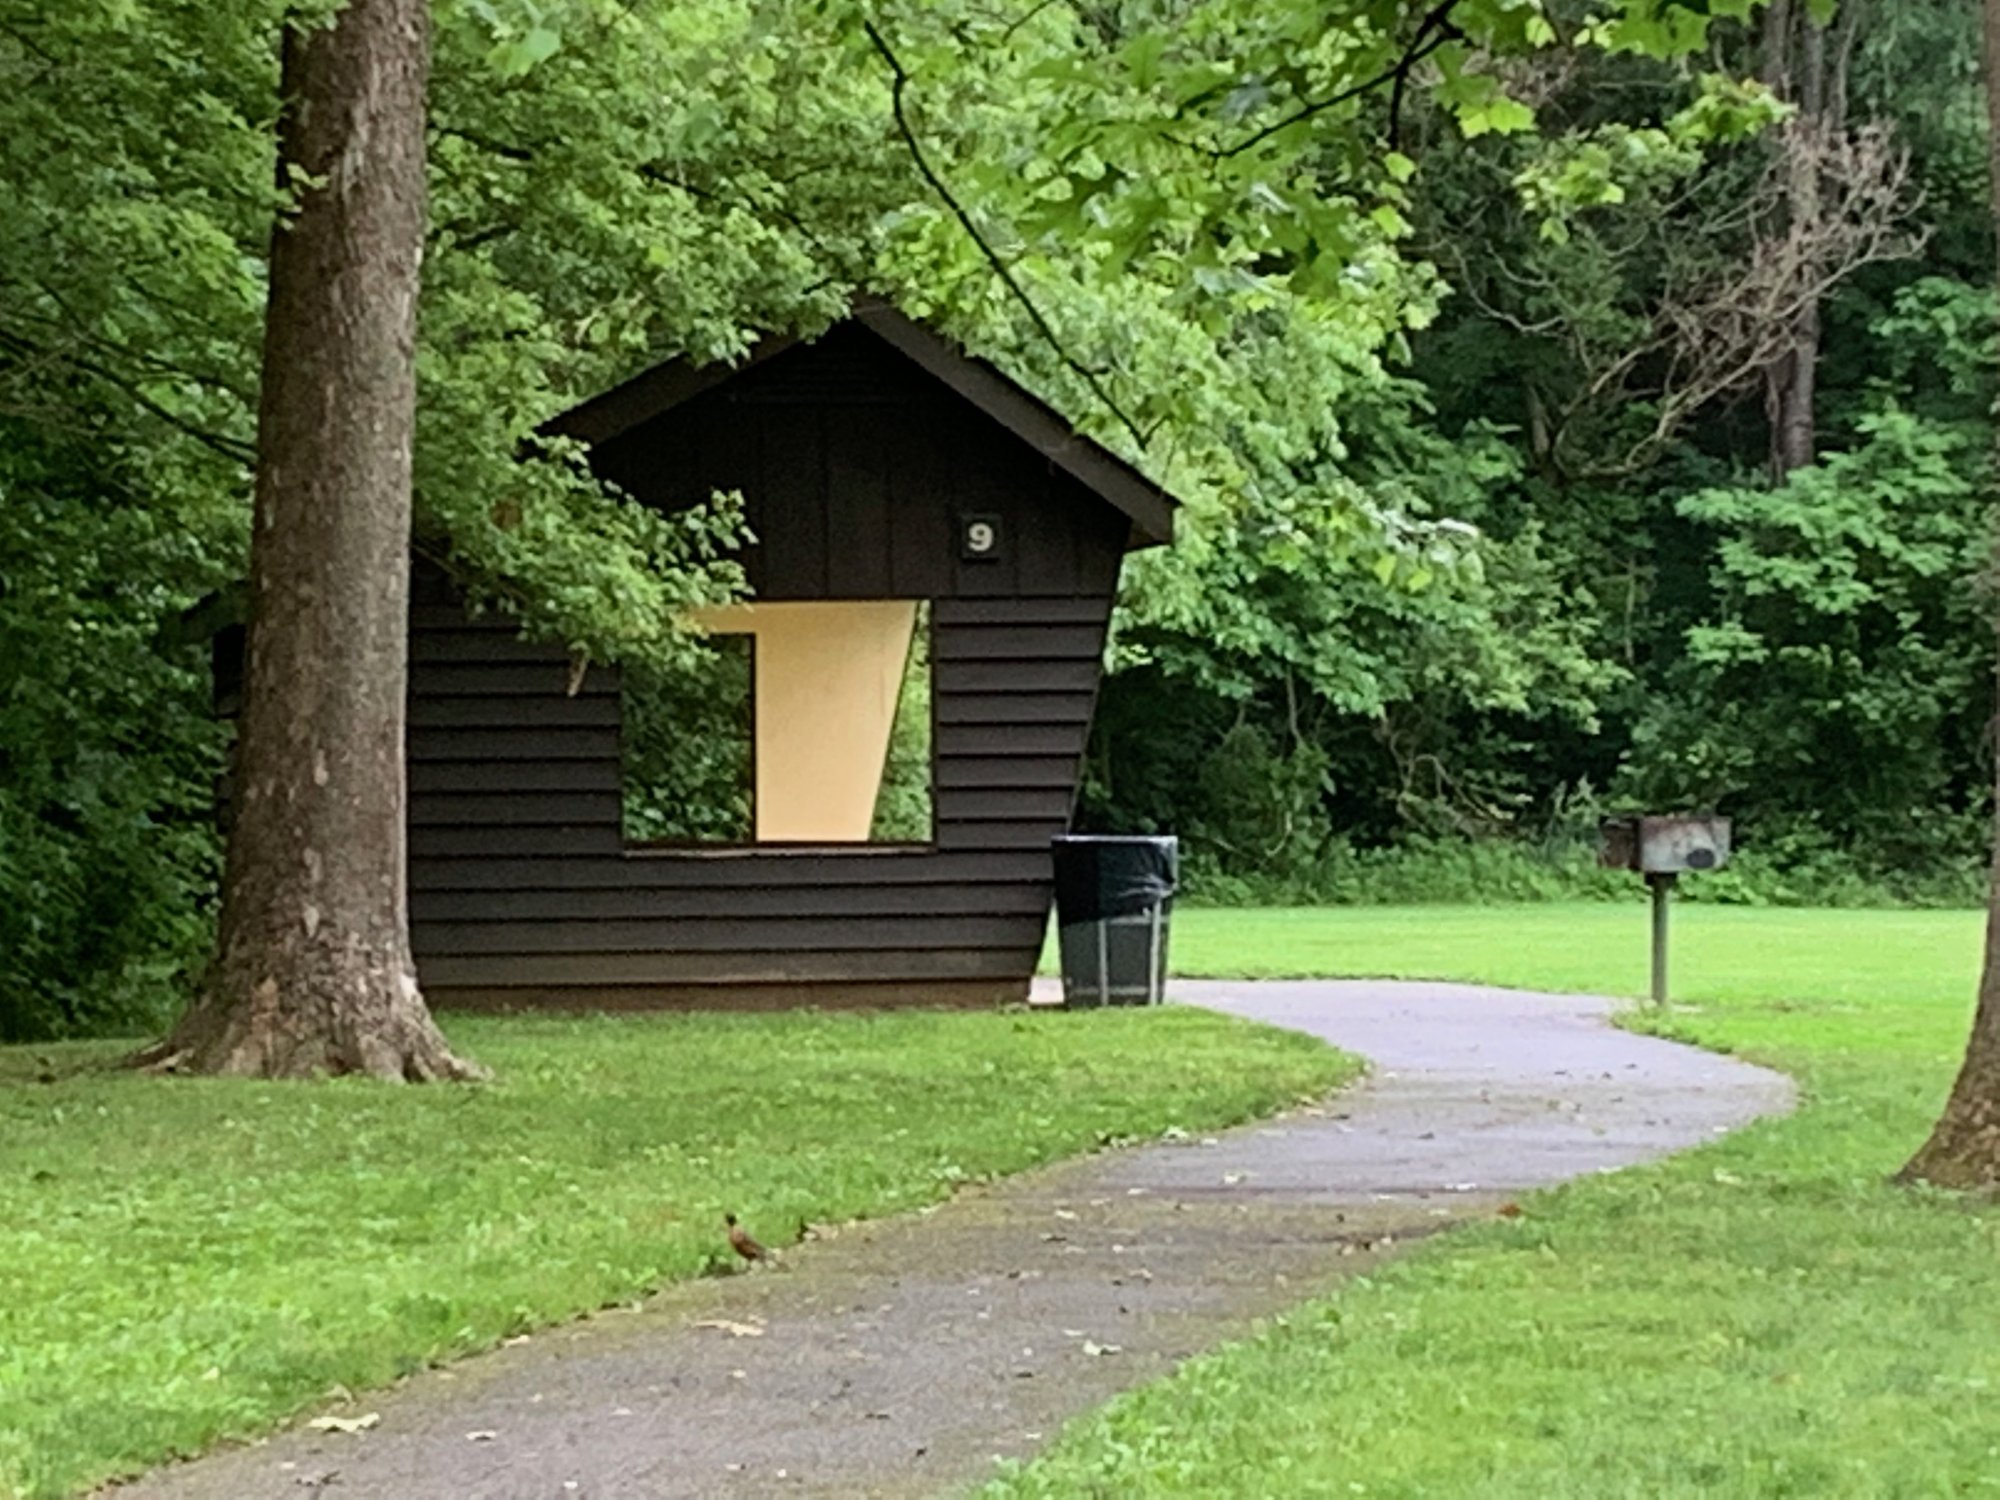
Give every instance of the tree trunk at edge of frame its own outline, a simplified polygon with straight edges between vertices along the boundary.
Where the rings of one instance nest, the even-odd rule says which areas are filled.
[[[2000,795],[1996,795],[1996,841],[1983,964],[1977,1007],[1963,1065],[1944,1110],[1929,1139],[1901,1173],[1901,1180],[1928,1182],[1942,1187],[1977,1190],[2000,1190]],[[2000,244],[2000,0],[1983,0],[1983,63],[1988,99],[1992,210],[1997,240]],[[1996,534],[1989,594],[2000,581],[2000,531]],[[2000,431],[1996,431],[1996,467],[2000,469]],[[2000,619],[1996,619],[1996,644],[2000,644]]]
[[[351,0],[330,24],[284,35],[279,163],[300,190],[296,212],[274,226],[262,366],[247,662],[217,951],[198,997],[167,1039],[136,1060],[163,1071],[281,1077],[355,1073],[408,1081],[474,1078],[481,1070],[453,1054],[420,996],[408,936],[405,815],[405,709],[417,298],[425,227],[425,102],[431,38],[426,0]]]

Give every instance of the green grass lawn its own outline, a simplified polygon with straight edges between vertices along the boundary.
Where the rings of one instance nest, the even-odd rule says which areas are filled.
[[[1802,1082],[1802,1110],[1687,1157],[1526,1199],[1527,1214],[1453,1235],[1074,1425],[1046,1458],[995,1483],[991,1496],[1312,1495],[1536,1497],[1941,1496],[2000,1492],[2000,1210],[1884,1185],[1922,1137],[1950,1082],[1969,1016],[1981,922],[1975,913],[1814,912],[1688,907],[1677,912],[1679,991],[1693,1003],[1643,1025],[1785,1068]],[[1645,982],[1645,908],[1634,906],[1180,914],[1175,921],[1176,966],[1189,973],[1425,975],[1563,990],[1635,993]]]
[[[1351,1062],[1310,1040],[1192,1011],[1027,1014],[451,1020],[452,1039],[498,1071],[492,1086],[409,1089],[350,1080],[307,1085],[151,1079],[87,1068],[115,1054],[105,1047],[0,1049],[0,1494],[54,1495],[272,1424],[342,1387],[361,1389],[531,1328],[720,1267],[727,1258],[719,1216],[732,1208],[768,1243],[789,1243],[801,1226],[918,1207],[972,1181],[1169,1127],[1216,1127],[1323,1091],[1352,1074]]]

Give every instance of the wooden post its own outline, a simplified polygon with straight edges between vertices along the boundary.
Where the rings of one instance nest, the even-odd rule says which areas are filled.
[[[1651,894],[1651,998],[1654,1005],[1663,1007],[1668,1003],[1669,983],[1668,979],[1669,919],[1672,893],[1678,880],[1675,873],[1649,873],[1646,877]]]

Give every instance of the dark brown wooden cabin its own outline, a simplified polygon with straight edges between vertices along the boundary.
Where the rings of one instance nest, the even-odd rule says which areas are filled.
[[[597,470],[643,502],[672,510],[740,489],[755,540],[744,558],[755,601],[929,600],[932,657],[934,842],[922,847],[752,845],[704,849],[628,847],[620,829],[620,674],[595,668],[573,695],[564,650],[520,640],[501,622],[469,620],[438,579],[421,580],[413,608],[409,751],[412,929],[423,985],[434,1004],[483,1008],[555,1004],[595,1006],[973,1004],[1022,999],[1037,962],[1052,896],[1050,841],[1069,825],[1124,552],[1170,539],[1174,507],[1166,495],[992,368],[886,308],[866,307],[815,340],[767,339],[737,368],[665,365],[567,414],[554,427],[589,443]]]

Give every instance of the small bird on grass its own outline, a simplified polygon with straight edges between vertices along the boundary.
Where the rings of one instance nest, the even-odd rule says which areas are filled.
[[[747,1262],[769,1261],[769,1252],[739,1224],[735,1213],[726,1213],[724,1217],[729,1243],[737,1255]]]

